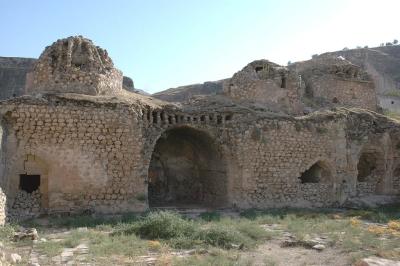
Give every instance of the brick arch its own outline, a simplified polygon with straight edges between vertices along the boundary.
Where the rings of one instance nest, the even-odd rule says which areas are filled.
[[[150,206],[174,205],[191,205],[213,207],[220,207],[225,206],[228,202],[228,178],[227,163],[222,149],[216,140],[215,136],[206,130],[191,126],[185,125],[177,125],[161,131],[148,143],[151,148],[146,160],[148,163],[147,173],[148,199]]]

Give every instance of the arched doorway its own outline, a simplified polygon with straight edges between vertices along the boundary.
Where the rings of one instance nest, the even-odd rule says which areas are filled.
[[[189,207],[198,206],[217,207],[221,207],[225,205],[227,201],[227,185],[226,166],[217,145],[207,133],[188,127],[180,127],[168,130],[158,139],[154,148],[149,168],[148,177],[148,198],[150,207],[168,206]]]
[[[44,212],[48,209],[49,204],[48,199],[48,173],[49,171],[47,163],[38,156],[31,154],[27,154],[21,158],[21,168],[15,172],[12,184],[13,201],[10,209],[9,210],[9,214],[12,219],[23,219],[32,217]]]

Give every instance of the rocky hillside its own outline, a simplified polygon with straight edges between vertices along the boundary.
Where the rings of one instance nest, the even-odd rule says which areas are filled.
[[[201,84],[195,84],[177,87],[178,88],[171,88],[164,91],[159,92],[152,95],[154,97],[165,101],[174,102],[182,102],[188,100],[194,96],[199,95],[210,95],[222,93],[223,89],[223,83],[229,79],[223,79],[225,80],[213,81],[205,82]]]
[[[395,91],[400,91],[400,45],[393,46],[387,46],[371,48],[352,49],[321,54],[319,57],[333,56],[341,56],[355,64],[362,67],[371,75],[374,80],[376,88],[378,94],[390,94]]]

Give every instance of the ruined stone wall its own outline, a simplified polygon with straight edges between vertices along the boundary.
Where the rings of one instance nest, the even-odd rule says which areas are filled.
[[[315,76],[307,79],[307,84],[311,89],[313,93],[313,97],[324,98],[334,104],[363,108],[375,111],[377,106],[377,101],[373,82],[367,81],[361,81],[341,79],[333,75],[326,75],[322,76]]]
[[[223,172],[217,178],[227,178],[222,182],[216,182],[227,195],[217,196],[224,199],[224,207],[268,207],[291,206],[307,207],[337,206],[343,204],[347,198],[376,194],[400,193],[395,190],[397,179],[392,177],[388,166],[382,174],[387,179],[361,183],[357,181],[357,165],[362,151],[374,152],[375,147],[386,146],[377,156],[388,162],[393,161],[395,141],[391,144],[391,131],[398,130],[398,125],[389,120],[380,121],[373,115],[361,112],[349,115],[349,111],[337,111],[297,118],[273,115],[268,116],[244,109],[220,107],[216,109],[179,108],[171,106],[150,106],[141,102],[130,104],[81,96],[73,98],[48,95],[40,99],[29,97],[10,101],[2,108],[7,127],[6,144],[2,151],[6,152],[5,161],[1,183],[11,206],[17,206],[18,211],[34,212],[37,206],[25,206],[26,200],[19,190],[19,178],[21,174],[40,175],[42,179],[37,197],[40,202],[40,211],[57,212],[75,212],[87,210],[106,212],[140,211],[148,207],[147,183],[150,163],[157,140],[170,130],[178,128],[183,129],[180,134],[185,134],[185,128],[201,131],[211,140],[204,145],[213,145],[210,151],[218,152],[218,168],[211,168]],[[317,180],[306,180],[314,174]]]
[[[311,60],[291,64],[289,68],[300,75],[305,88],[305,95],[316,102],[321,102],[324,107],[336,106],[348,106],[368,109],[375,111],[377,110],[377,102],[375,86],[370,76],[359,66],[355,65],[341,57],[324,56],[315,58]]]
[[[236,200],[239,205],[245,203],[253,207],[300,206],[328,206],[339,200],[336,190],[335,185],[341,176],[336,174],[346,166],[340,164],[336,164],[336,160],[343,159],[345,155],[344,150],[345,141],[343,127],[339,124],[330,123],[324,124],[290,121],[271,121],[265,120],[238,133],[236,140],[238,147],[238,161],[242,170],[243,177],[242,182],[243,186],[241,195]],[[301,183],[300,176],[313,165],[321,161],[326,164],[331,177],[323,182],[315,183]]]
[[[350,115],[342,113],[327,114],[315,119],[313,116],[303,118],[275,117],[269,117],[261,118],[254,114],[236,113],[229,115],[221,113],[209,113],[205,111],[182,116],[184,121],[184,125],[206,132],[215,139],[215,143],[222,152],[227,169],[229,205],[245,208],[252,207],[264,208],[268,207],[291,206],[306,207],[341,206],[348,198],[382,194],[388,194],[399,193],[398,189],[393,192],[393,187],[397,179],[392,179],[391,169],[387,167],[376,175],[372,172],[368,182],[359,182],[357,168],[363,148],[373,144],[374,147],[383,146],[382,153],[376,153],[377,157],[386,158],[376,162],[379,170],[386,163],[390,163],[393,158],[390,139],[396,140],[395,136],[389,136],[391,131],[396,131],[396,125],[389,122],[381,128],[375,128],[382,123],[377,121],[372,116],[360,117],[355,113]],[[180,124],[166,118],[172,114],[164,113],[165,119],[156,121],[161,128],[153,127],[149,128],[149,132],[154,132],[148,138],[156,140],[162,132]],[[316,165],[321,166],[323,174],[318,181],[303,181],[303,175]],[[220,116],[220,123],[209,119],[210,114],[214,117]],[[153,146],[149,145],[148,151],[150,156]]]
[[[3,188],[9,196],[12,206],[19,191],[19,178],[21,174],[41,174],[40,190],[41,196],[41,208],[53,212],[71,212],[89,209],[98,211],[113,212],[145,209],[146,203],[142,200],[138,200],[137,196],[145,193],[145,177],[141,157],[143,140],[141,130],[137,122],[137,116],[135,107],[120,107],[116,104],[98,103],[82,100],[65,100],[55,97],[40,101],[24,102],[16,101],[8,106],[5,118],[12,127],[8,131],[8,142],[5,172],[2,177]],[[15,137],[15,141],[10,140]]]

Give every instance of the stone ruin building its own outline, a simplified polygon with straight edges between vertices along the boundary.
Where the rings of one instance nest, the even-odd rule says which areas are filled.
[[[27,76],[25,95],[0,102],[1,127],[0,202],[1,221],[54,213],[78,213],[82,212],[115,213],[142,211],[150,207],[171,206],[221,208],[315,207],[346,206],[363,198],[384,199],[400,195],[400,123],[378,113],[373,82],[359,67],[341,59],[328,60],[314,64],[300,63],[286,68],[265,60],[254,61],[225,82],[222,93],[211,96],[197,97],[179,104],[173,104],[122,89],[122,72],[116,69],[106,51],[94,45],[90,40],[78,36],[56,41],[44,51]]]

